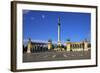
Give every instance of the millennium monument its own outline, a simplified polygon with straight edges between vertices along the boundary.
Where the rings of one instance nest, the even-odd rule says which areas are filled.
[[[63,45],[61,42],[61,26],[60,17],[58,17],[58,25],[57,23],[58,27],[58,43],[57,44],[53,44],[52,41],[53,40],[48,40],[48,42],[37,42],[31,41],[30,37],[27,45],[26,47],[28,47],[26,49],[28,50],[26,51],[27,53],[38,52],[49,51],[53,50],[51,51],[86,51],[90,50],[91,46],[90,42],[86,40],[78,42],[72,42],[69,40],[68,40],[64,43],[67,45]]]
[[[33,40],[33,42],[30,37],[29,39],[26,46],[23,45],[23,62],[32,62],[43,61],[47,61],[62,60],[70,60],[85,59],[90,59],[91,57],[91,51],[90,53],[91,47],[91,43],[85,39],[85,40],[78,42],[73,42],[69,40],[71,39],[66,40],[65,43],[62,43],[61,40],[61,24],[60,17],[58,17],[57,28],[58,28],[57,31],[58,31],[57,34],[57,39],[58,39],[56,43],[52,42],[52,41],[50,38],[49,40],[45,42],[41,41],[37,41]]]

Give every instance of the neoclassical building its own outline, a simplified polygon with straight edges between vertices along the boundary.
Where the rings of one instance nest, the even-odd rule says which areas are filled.
[[[35,52],[39,52],[46,51],[49,49],[48,44],[49,43],[37,42],[31,41],[31,39],[29,39],[27,46],[27,53]],[[51,48],[51,47],[50,46],[50,48]]]
[[[90,50],[91,46],[90,42],[86,41],[81,41],[83,42],[68,42],[66,43],[66,47],[67,49],[65,50],[70,51],[86,51]]]
[[[82,42],[71,42],[71,41],[68,41],[66,42],[66,45],[63,45],[63,47],[62,46],[60,48],[58,44],[56,44],[56,46],[55,45],[53,45],[52,41],[50,40],[48,41],[48,43],[42,43],[42,42],[33,42],[33,41],[32,42],[30,38],[27,45],[27,53],[32,53],[32,52],[44,52],[44,51],[51,51],[52,50],[52,51],[87,51],[91,49],[91,45],[90,42],[87,41],[82,41]],[[62,45],[62,44],[61,45]]]

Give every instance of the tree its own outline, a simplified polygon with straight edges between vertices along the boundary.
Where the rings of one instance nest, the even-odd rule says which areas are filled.
[[[69,42],[70,40],[68,37],[67,41]]]
[[[52,49],[56,48],[55,47],[52,43]]]
[[[27,46],[24,46],[23,44],[23,53],[27,52]]]
[[[47,41],[52,43],[52,40],[50,39]]]

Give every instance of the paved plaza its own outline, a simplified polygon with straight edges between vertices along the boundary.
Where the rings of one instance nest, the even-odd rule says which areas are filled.
[[[90,51],[76,51],[78,52],[70,51],[71,52],[65,51],[49,51],[51,52],[47,52],[33,53],[24,53],[23,56],[23,62],[33,62],[46,61],[57,61],[61,60],[59,61],[64,60],[77,60],[86,59],[90,59],[91,58],[91,54]]]

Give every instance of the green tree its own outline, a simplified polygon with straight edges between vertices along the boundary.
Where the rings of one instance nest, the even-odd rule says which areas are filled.
[[[69,42],[70,40],[68,37],[67,41]]]

